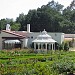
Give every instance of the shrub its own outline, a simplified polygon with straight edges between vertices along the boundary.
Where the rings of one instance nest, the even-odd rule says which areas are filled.
[[[56,46],[54,47],[58,50],[64,50],[64,42],[61,44],[55,43]]]
[[[63,61],[55,63],[52,65],[52,69],[54,72],[54,69],[57,73],[58,71],[58,74],[62,74],[66,73],[66,75],[69,71],[69,73],[73,73],[74,69],[75,69],[74,64],[73,62],[66,62],[68,61],[64,62],[65,61],[61,62]]]
[[[64,50],[67,50],[65,51],[69,50],[69,44],[67,43],[65,43],[64,48]]]

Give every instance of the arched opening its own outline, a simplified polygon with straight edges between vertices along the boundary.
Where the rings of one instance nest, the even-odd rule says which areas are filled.
[[[45,43],[44,45],[43,43],[43,49],[47,48],[46,47]]]
[[[3,49],[12,49],[17,48],[21,48],[21,41],[17,39],[15,40],[4,40],[4,41],[3,45],[4,43]]]

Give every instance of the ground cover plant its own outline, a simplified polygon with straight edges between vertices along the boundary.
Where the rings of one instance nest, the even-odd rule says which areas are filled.
[[[75,53],[71,51],[61,51],[63,50],[59,51],[61,50],[54,51],[50,51],[46,53],[47,52],[43,53],[36,53],[30,49],[28,50],[24,49],[24,50],[15,49],[17,50],[4,50],[0,51],[0,75],[69,75],[69,74],[73,75],[75,72]]]

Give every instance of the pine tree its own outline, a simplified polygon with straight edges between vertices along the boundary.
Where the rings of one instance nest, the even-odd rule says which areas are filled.
[[[73,0],[70,5],[70,9],[73,10],[75,9],[75,0]]]

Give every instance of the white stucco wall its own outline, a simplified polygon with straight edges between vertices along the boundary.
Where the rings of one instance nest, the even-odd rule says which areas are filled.
[[[58,42],[56,43],[62,44],[62,43],[64,40],[64,33],[55,33],[57,32],[53,33],[48,32],[49,35],[56,41]],[[28,33],[28,41],[27,46],[30,47],[30,45],[31,45],[33,40],[41,33],[39,32],[31,32],[33,33]],[[32,37],[33,37],[33,38],[32,39]]]
[[[28,38],[24,38],[23,40],[22,38],[23,44],[22,48],[23,46],[23,48],[28,47]]]
[[[56,32],[58,33],[54,32],[56,33],[49,33],[47,34],[51,35],[54,40],[58,42],[56,43],[62,44],[62,43],[64,40],[64,33],[60,33]]]

